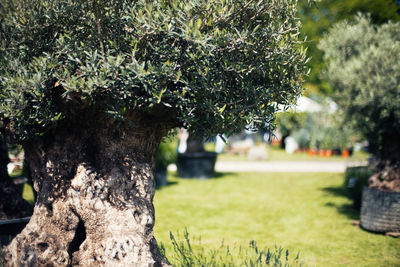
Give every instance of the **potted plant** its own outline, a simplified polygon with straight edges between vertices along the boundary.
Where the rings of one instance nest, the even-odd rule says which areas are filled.
[[[178,153],[177,158],[177,166],[178,176],[184,178],[207,178],[215,176],[215,165],[217,157],[217,153],[213,152],[205,151],[203,141],[203,139],[198,137],[193,134],[189,134],[189,137],[187,141],[187,150],[183,153]]]
[[[324,149],[324,156],[327,157],[331,157],[333,154],[333,149],[335,145],[335,141],[337,132],[335,128],[333,126],[329,125],[330,126],[325,127],[323,131],[323,137],[321,143],[321,148]]]
[[[400,88],[397,82],[400,78],[400,23],[394,23],[390,22],[379,26],[373,25],[369,16],[357,15],[353,21],[342,21],[335,25],[321,41],[319,46],[324,52],[327,65],[326,77],[330,84],[337,90],[336,101],[345,116],[345,122],[352,125],[368,142],[368,151],[374,155],[375,160],[370,163],[372,174],[368,181],[368,187],[363,188],[360,221],[361,227],[367,230],[377,232],[400,232],[400,92]]]

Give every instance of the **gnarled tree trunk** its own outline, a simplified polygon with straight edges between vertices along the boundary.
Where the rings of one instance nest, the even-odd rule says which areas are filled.
[[[27,217],[32,214],[32,208],[22,197],[19,191],[10,178],[8,174],[7,167],[9,160],[7,146],[0,135],[0,220],[20,218]]]
[[[25,145],[26,160],[31,167],[35,190],[39,193],[32,218],[25,229],[3,251],[4,266],[159,266],[168,264],[159,252],[153,233],[154,217],[153,198],[155,191],[155,185],[153,173],[155,166],[155,155],[161,139],[166,133],[167,129],[148,120],[135,118],[134,125],[126,122],[116,127],[115,122],[103,117],[91,121],[65,123],[51,137],[47,136],[42,141]]]

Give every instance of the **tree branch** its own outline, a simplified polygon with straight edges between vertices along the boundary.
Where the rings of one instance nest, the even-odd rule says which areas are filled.
[[[102,56],[106,55],[105,54],[105,51],[103,41],[102,30],[101,25],[100,12],[99,12],[97,0],[93,0],[92,3],[92,7],[94,12],[96,25],[97,29],[99,43]]]

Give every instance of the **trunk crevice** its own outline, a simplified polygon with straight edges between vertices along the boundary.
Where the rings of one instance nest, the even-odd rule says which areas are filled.
[[[75,234],[70,244],[69,243],[68,251],[71,261],[73,257],[73,253],[79,250],[81,244],[85,241],[86,237],[86,230],[83,222],[78,215],[79,220],[75,233]]]

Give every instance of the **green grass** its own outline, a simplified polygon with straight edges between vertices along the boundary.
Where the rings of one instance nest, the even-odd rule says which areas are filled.
[[[346,190],[342,188],[344,174],[312,173],[308,174],[284,173],[243,173],[239,174],[220,174],[218,178],[206,180],[179,179],[173,176],[169,177],[170,185],[157,191],[155,198],[156,221],[155,232],[156,238],[166,246],[167,255],[173,252],[169,233],[183,233],[185,227],[194,240],[201,238],[201,245],[196,241],[193,249],[207,248],[216,250],[223,242],[233,247],[248,246],[250,240],[254,240],[262,247],[274,248],[275,244],[288,249],[293,255],[300,251],[301,259],[311,266],[400,266],[400,239],[369,233],[351,225],[351,221],[358,219],[358,213],[352,209],[351,202],[346,196]]]
[[[358,220],[358,214],[352,207],[351,200],[347,199],[346,190],[342,187],[344,174],[312,173],[244,173],[219,174],[217,178],[206,180],[179,179],[173,175],[169,175],[169,185],[157,191],[154,201],[156,213],[155,233],[157,240],[165,245],[167,256],[173,261],[176,256],[170,238],[170,232],[182,237],[186,228],[189,233],[192,249],[200,255],[210,256],[217,251],[220,258],[229,246],[230,253],[236,255],[227,257],[227,262],[234,262],[241,266],[245,259],[249,258],[247,254],[250,241],[254,240],[259,247],[274,250],[276,244],[289,250],[292,261],[299,251],[301,259],[311,266],[400,266],[400,239],[369,233],[351,225],[351,220]],[[33,201],[33,194],[29,185],[25,185],[23,196],[29,201]]]
[[[33,189],[29,184],[25,183],[24,186],[22,196],[27,202],[33,205],[34,203],[34,198]]]

